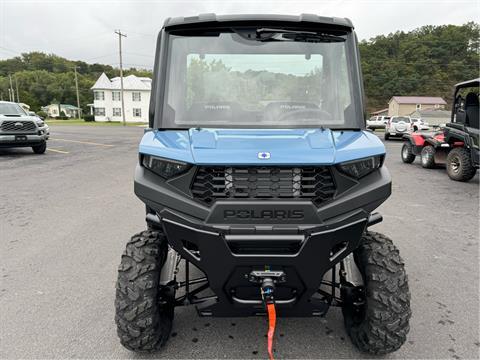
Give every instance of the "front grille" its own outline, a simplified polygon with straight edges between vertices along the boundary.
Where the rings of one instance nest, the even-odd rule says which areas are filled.
[[[1,126],[1,130],[4,132],[20,132],[31,131],[36,130],[36,126],[34,122],[32,121],[12,121],[8,120],[3,122]]]
[[[192,194],[196,200],[208,205],[212,204],[218,199],[306,199],[310,199],[317,206],[333,197],[336,189],[329,167],[222,167],[199,167],[191,187]]]

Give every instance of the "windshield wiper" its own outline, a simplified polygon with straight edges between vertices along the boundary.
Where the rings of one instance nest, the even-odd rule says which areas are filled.
[[[344,42],[345,38],[343,37],[325,33],[321,33],[308,31],[302,31],[282,29],[266,28],[260,28],[256,30],[256,32],[258,41],[282,41],[289,40],[293,41],[320,42]],[[274,36],[278,34],[282,34],[282,39],[275,38]],[[262,37],[262,34],[270,34],[270,36]]]

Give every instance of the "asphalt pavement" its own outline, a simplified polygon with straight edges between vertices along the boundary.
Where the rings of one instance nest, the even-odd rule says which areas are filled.
[[[127,239],[133,234],[144,229],[144,206],[133,194],[133,170],[138,159],[137,148],[144,129],[137,127],[52,126],[48,152],[37,156],[29,149],[0,149],[0,358],[266,358],[265,318],[200,318],[193,307],[176,309],[172,336],[163,351],[152,355],[136,355],[119,345],[113,318],[116,270]],[[398,351],[382,358],[479,359],[479,176],[467,183],[452,182],[443,169],[425,170],[417,161],[409,166],[400,161],[401,141],[389,141],[387,145],[387,165],[393,177],[393,195],[379,209],[385,220],[372,228],[393,238],[406,263],[412,297],[411,330],[406,344]],[[324,318],[285,318],[277,321],[276,358],[370,358],[356,350],[345,333],[341,311],[333,307]]]

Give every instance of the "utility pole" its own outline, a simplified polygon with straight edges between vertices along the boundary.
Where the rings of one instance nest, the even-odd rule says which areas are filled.
[[[19,94],[18,85],[17,77],[16,75],[14,76],[15,80],[16,90],[17,102],[20,102]]]
[[[81,111],[80,103],[79,92],[78,84],[77,71],[77,66],[74,67],[75,79],[76,93],[77,101],[78,115],[80,119],[82,118]]]
[[[15,102],[15,94],[13,88],[12,78],[10,74],[9,75],[10,84],[11,100],[13,102]]]
[[[116,30],[115,33],[118,34],[119,38],[119,56],[120,74],[121,94],[122,117],[123,122],[123,126],[127,125],[126,124],[125,116],[124,97],[123,76],[122,54],[122,37],[127,37],[127,35],[122,33],[121,30]]]

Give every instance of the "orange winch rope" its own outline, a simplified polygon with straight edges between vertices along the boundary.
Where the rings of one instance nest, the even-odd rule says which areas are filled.
[[[273,343],[275,330],[276,322],[276,315],[275,304],[273,303],[268,303],[267,306],[268,316],[269,322],[268,335],[268,350],[269,358],[270,360],[274,360],[273,353]]]

